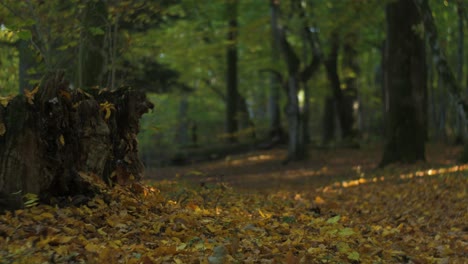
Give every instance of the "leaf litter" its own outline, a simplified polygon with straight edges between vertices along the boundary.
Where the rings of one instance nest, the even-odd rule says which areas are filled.
[[[220,182],[201,186],[191,185],[170,181],[157,182],[146,185],[125,187],[119,186],[104,190],[85,205],[77,207],[64,207],[40,205],[0,215],[0,263],[215,263],[464,263],[468,262],[468,214],[467,177],[462,171],[430,177],[407,178],[391,177],[387,180],[348,187],[333,185],[306,192],[297,192],[289,190],[261,193],[240,191]]]

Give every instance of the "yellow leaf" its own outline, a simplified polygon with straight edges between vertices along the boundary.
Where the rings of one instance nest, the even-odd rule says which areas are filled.
[[[316,204],[321,205],[319,204],[324,204],[325,202],[325,200],[319,196],[317,196],[314,201],[315,201]]]
[[[56,240],[58,243],[65,244],[69,242],[73,239],[75,238],[71,236],[61,236],[56,239]]]
[[[106,121],[110,118],[113,109],[114,111],[116,110],[114,105],[113,104],[106,101],[106,102],[100,104],[100,106],[101,112],[105,112],[105,116],[104,117]]]
[[[69,99],[67,100],[71,100],[71,94],[67,91],[63,90],[59,90],[59,94],[63,97]]]
[[[353,252],[349,253],[347,257],[348,257],[348,259],[356,261],[359,261],[360,260],[360,256],[358,252],[354,251],[351,251]]]
[[[42,213],[41,215],[45,220],[45,218],[52,219],[55,217],[50,213],[46,212]]]
[[[101,235],[105,236],[108,234],[104,231],[103,230],[102,228],[98,229],[97,232]]]
[[[334,224],[336,223],[340,220],[341,216],[339,215],[337,215],[333,217],[328,219],[326,222],[329,224]]]
[[[33,103],[34,105],[34,97],[37,92],[38,92],[39,88],[39,86],[37,86],[32,90],[25,89],[24,92],[24,94],[27,99],[28,103],[32,105]]]
[[[0,99],[0,103],[3,107],[7,107],[9,103],[12,98],[12,96],[8,96],[6,97],[1,96]]]
[[[179,245],[176,247],[177,252],[178,251],[184,250],[187,246],[187,244],[185,243],[183,243]]]
[[[215,233],[219,230],[213,225],[206,225],[207,228],[210,232]]]
[[[59,141],[62,146],[65,145],[65,140],[63,135],[60,135],[59,140]]]
[[[98,245],[90,243],[88,243],[85,247],[86,250],[90,252],[98,253],[98,252],[102,251],[102,247]]]

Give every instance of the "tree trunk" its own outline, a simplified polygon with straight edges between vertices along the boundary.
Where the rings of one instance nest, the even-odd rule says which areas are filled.
[[[237,45],[237,32],[238,28],[237,17],[237,0],[230,0],[227,6],[227,11],[229,15],[227,41],[228,42],[226,58],[227,58],[227,76],[226,80],[227,84],[226,103],[226,132],[228,135],[228,142],[232,143],[237,142],[236,133],[238,129],[237,113],[238,99],[238,87],[237,89],[238,81],[237,64],[238,60]]]
[[[325,146],[331,143],[335,138],[336,131],[335,126],[336,109],[334,97],[333,96],[329,96],[325,98],[324,109],[322,137],[322,141]]]
[[[343,95],[343,103],[346,110],[345,113],[346,124],[350,127],[346,129],[348,134],[344,135],[347,143],[353,146],[359,146],[357,139],[359,132],[358,125],[358,121],[360,109],[360,105],[358,99],[358,77],[360,73],[360,69],[357,56],[358,54],[356,47],[357,43],[357,33],[354,32],[347,35],[344,42],[343,51],[344,84]]]
[[[301,118],[299,108],[299,101],[297,96],[299,89],[299,84],[296,76],[290,76],[288,84],[288,102],[286,112],[288,119],[289,140],[288,147],[288,154],[287,161],[291,161],[300,160],[304,158],[306,154],[305,149],[305,144],[301,135],[302,129],[301,131],[302,125]]]
[[[270,91],[269,102],[270,124],[269,135],[272,141],[278,140],[281,141],[284,136],[284,132],[281,125],[281,115],[279,102],[280,98],[280,91],[281,81],[276,74],[272,73],[270,79]],[[271,61],[272,59],[272,65],[276,65],[279,63],[280,45],[280,39],[277,28],[279,27],[278,22],[279,13],[277,4],[274,3],[274,0],[271,0],[270,3],[271,16],[272,50]]]
[[[304,144],[307,145],[311,142],[310,131],[310,101],[310,89],[307,83],[308,82],[303,82],[302,87],[302,88],[304,92],[304,101],[302,106],[300,110],[301,110],[302,135]]]
[[[249,111],[247,103],[246,98],[240,94],[237,95],[238,100],[238,104],[237,107],[238,111],[237,112],[238,128],[243,129],[241,130],[247,129],[250,127],[251,123]]]
[[[457,59],[458,57],[457,66],[457,80],[460,86],[464,85],[463,84],[463,80],[464,58],[464,18],[465,20],[464,13],[464,8],[462,2],[458,0],[457,4],[458,18],[458,28]],[[465,133],[466,135],[466,127],[464,127],[465,122],[461,119],[460,115],[456,114],[456,135],[455,144],[463,144],[464,138]],[[468,91],[465,91],[466,94]]]
[[[188,99],[186,95],[181,95],[180,102],[179,100],[178,117],[178,124],[177,128],[176,137],[175,139],[178,146],[186,147],[186,146],[190,145],[190,138],[189,133],[190,127],[190,123],[188,119],[188,115],[189,105]]]
[[[425,105],[424,100],[427,87],[427,78],[425,58],[425,49],[424,36],[414,30],[415,25],[421,24],[422,19],[413,1],[400,0],[389,4],[386,9],[387,23],[387,62],[386,69],[387,73],[386,86],[388,93],[388,126],[387,138],[382,160],[379,166],[384,166],[396,162],[410,163],[425,159]]]
[[[464,18],[465,20],[464,14],[465,12],[464,7],[462,1],[458,1],[457,3],[458,19],[458,47],[457,51],[458,55],[457,56],[458,60],[457,65],[457,79],[460,85],[462,85],[463,81],[464,58]]]
[[[54,73],[44,78],[39,88],[16,97],[5,107],[0,106],[0,125],[2,132],[0,136],[0,196],[9,201],[9,209],[22,207],[22,195],[29,193],[37,194],[43,201],[52,201],[52,197],[80,195],[91,195],[97,192],[99,179],[124,185],[142,178],[143,166],[138,156],[136,136],[139,130],[139,118],[153,106],[146,98],[144,93],[127,88],[123,88],[115,91],[90,91],[94,96],[79,90],[70,90],[62,74]]]
[[[349,104],[347,104],[345,96],[341,88],[341,84],[338,72],[338,63],[339,41],[339,37],[337,32],[333,32],[331,38],[331,49],[330,53],[328,57],[325,61],[325,65],[333,96],[335,97],[336,106],[341,130],[341,135],[342,139],[347,139],[353,137],[353,125],[352,112],[350,113],[349,109]]]

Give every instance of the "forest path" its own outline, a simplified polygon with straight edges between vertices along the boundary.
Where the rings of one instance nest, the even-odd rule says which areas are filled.
[[[190,164],[190,165],[159,168],[148,168],[146,172],[146,180],[177,180],[197,185],[223,182],[239,190],[256,191],[303,190],[313,190],[320,187],[327,186],[335,182],[357,179],[370,174],[376,176],[380,170],[376,168],[382,154],[382,148],[378,146],[370,146],[359,149],[309,149],[309,159],[298,162],[292,162],[283,166],[282,162],[286,155],[286,150],[279,148],[270,150],[256,151],[238,155],[229,156],[221,160]],[[387,167],[381,172],[396,170],[402,172],[442,167],[455,164],[462,147],[439,144],[428,144],[426,154],[427,162],[410,165],[397,164]]]

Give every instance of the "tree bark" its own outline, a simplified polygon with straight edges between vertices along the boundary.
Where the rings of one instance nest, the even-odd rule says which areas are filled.
[[[460,86],[464,85],[463,84],[464,57],[464,8],[462,2],[458,0],[457,4],[458,24],[457,59],[458,59],[457,64],[457,80]],[[464,136],[466,133],[466,127],[464,126],[464,122],[461,118],[460,115],[456,114],[456,135],[455,144],[460,144],[460,145],[464,143]],[[464,93],[468,93],[467,89]]]
[[[281,125],[281,114],[279,102],[280,98],[280,93],[281,81],[276,74],[271,73],[270,78],[270,90],[269,103],[270,125],[270,129],[269,135],[272,140],[278,140],[278,138],[281,142],[284,135],[283,129]],[[272,45],[271,50],[272,48],[271,55],[272,65],[276,65],[279,63],[280,45],[280,39],[277,28],[279,27],[278,22],[279,12],[278,7],[274,0],[271,0],[270,3],[271,21]]]
[[[391,163],[400,162],[410,163],[425,159],[425,137],[426,133],[425,120],[425,91],[427,87],[427,76],[425,58],[425,48],[424,37],[421,32],[414,30],[415,26],[421,24],[422,18],[418,11],[416,5],[411,1],[399,0],[389,4],[386,9],[387,23],[387,63],[386,67],[387,75],[385,86],[388,91],[388,126],[387,138],[381,163],[381,167]]]
[[[342,89],[341,88],[341,83],[338,72],[338,56],[340,43],[339,42],[339,37],[337,32],[333,32],[330,40],[331,50],[329,55],[324,62],[325,64],[327,75],[333,95],[335,99],[337,110],[341,131],[341,135],[342,139],[349,138],[352,134],[352,122],[349,118]]]
[[[360,69],[357,56],[358,54],[356,47],[358,40],[357,32],[352,32],[345,36],[345,39],[343,47],[343,60],[344,76],[343,81],[345,86],[343,90],[343,107],[346,108],[345,115],[346,123],[349,127],[346,130],[348,134],[343,136],[351,146],[358,147],[357,137],[359,133],[358,122],[360,110],[360,105],[358,99],[358,77],[360,73]]]
[[[178,112],[178,118],[177,116],[178,121],[177,130],[175,139],[178,146],[186,147],[186,146],[190,145],[190,138],[189,134],[190,130],[190,121],[188,120],[189,104],[187,96],[183,94],[180,99],[179,103]]]
[[[457,65],[457,79],[460,85],[462,85],[463,80],[464,60],[464,26],[465,28],[464,21],[465,19],[464,14],[465,12],[464,7],[462,1],[458,1],[457,3],[458,21],[458,31],[457,56],[458,60]]]
[[[335,119],[336,113],[335,109],[336,109],[334,97],[332,96],[327,96],[325,99],[323,115],[322,141],[325,146],[331,143],[335,138],[336,131],[335,126]]]
[[[154,106],[146,98],[144,93],[126,87],[115,91],[102,91],[96,90],[86,93],[81,90],[70,90],[61,73],[53,73],[44,78],[39,88],[16,97],[5,107],[0,105],[0,125],[2,132],[0,136],[0,196],[9,201],[11,208],[19,208],[23,205],[22,196],[27,193],[37,194],[43,201],[52,201],[55,196],[92,195],[98,191],[96,183],[101,180],[125,185],[142,179],[143,166],[139,158],[136,137],[138,133],[140,116]]]
[[[233,143],[237,142],[236,133],[238,130],[237,112],[238,100],[238,79],[237,64],[238,60],[237,45],[237,32],[238,28],[237,15],[237,0],[230,0],[227,6],[227,11],[229,15],[227,40],[228,42],[226,58],[227,58],[227,74],[226,80],[227,84],[226,103],[226,132],[228,135],[228,142]]]

